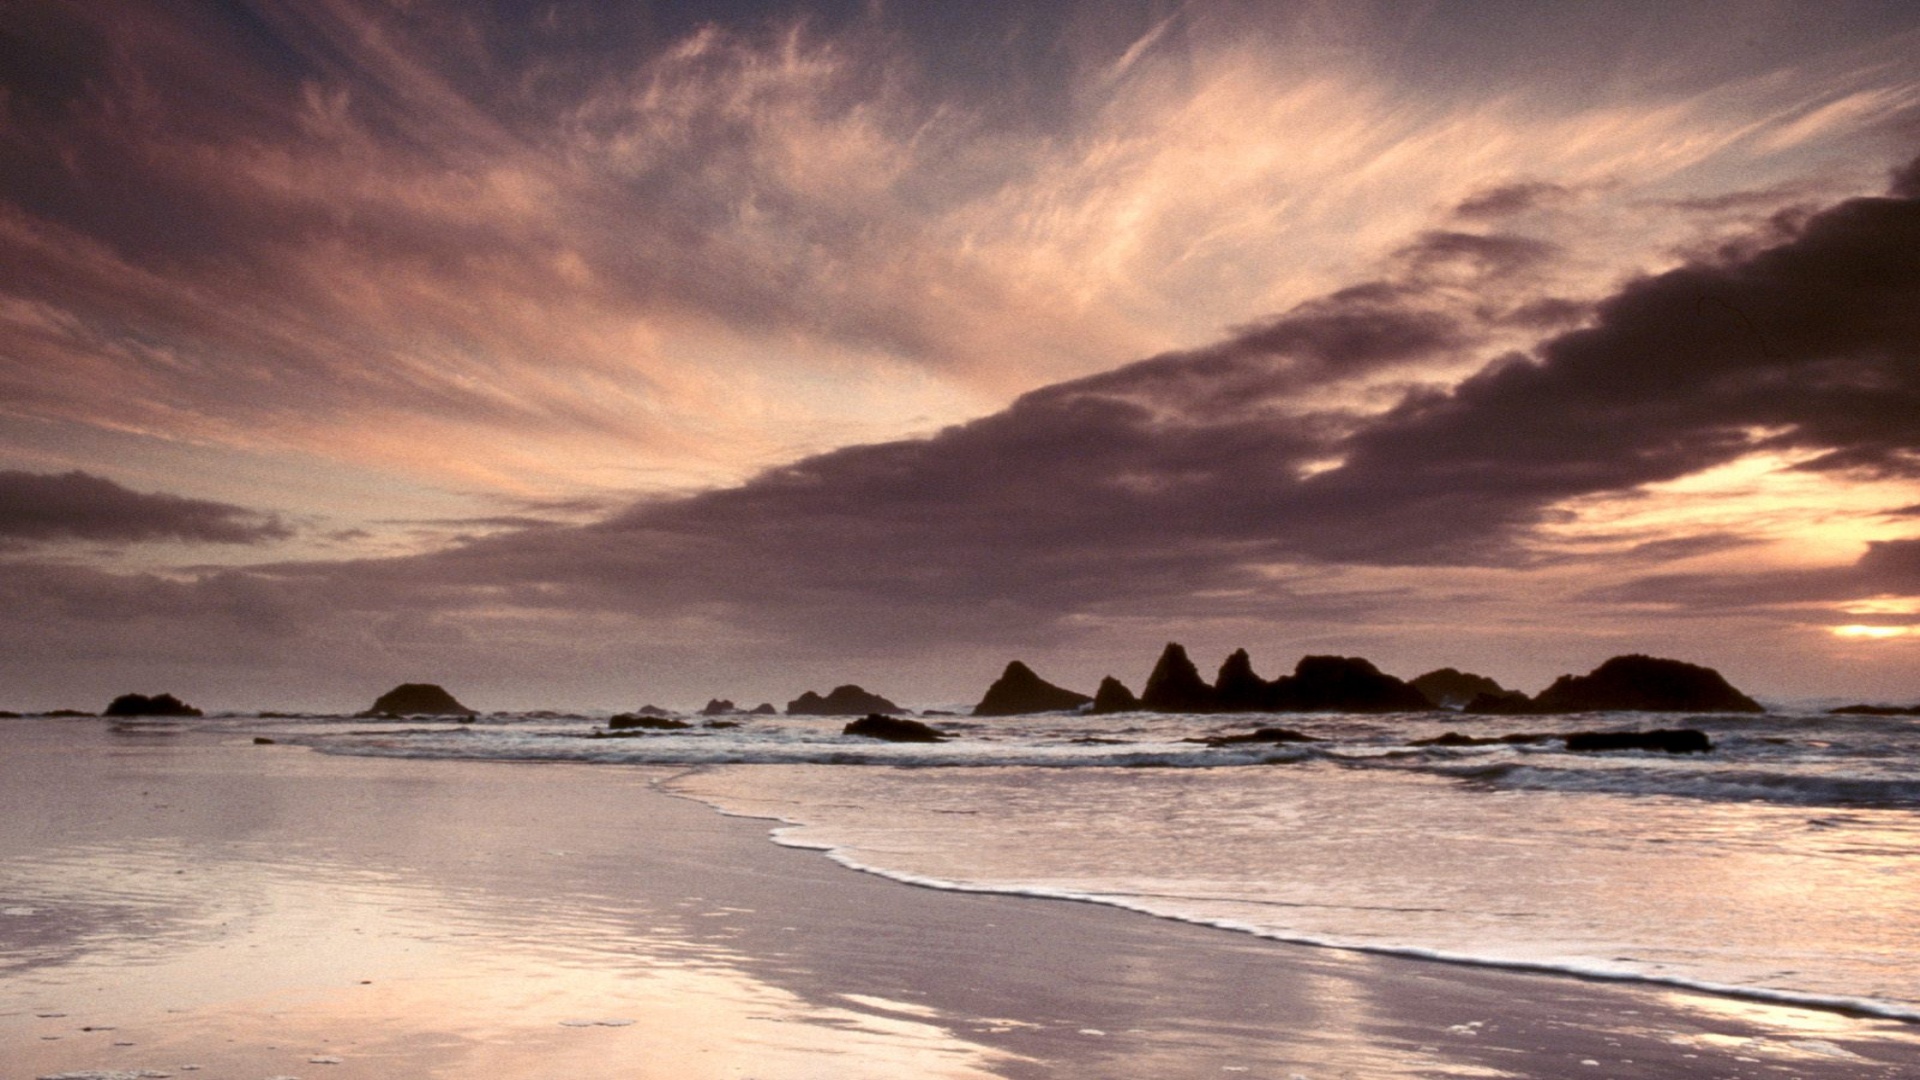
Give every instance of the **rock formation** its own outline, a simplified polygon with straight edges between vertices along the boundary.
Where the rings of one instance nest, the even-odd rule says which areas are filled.
[[[1672,753],[1703,753],[1713,750],[1713,745],[1706,733],[1691,729],[1658,729],[1647,731],[1577,732],[1566,736],[1565,749],[1574,752],[1598,752],[1624,750],[1648,750]]]
[[[1103,678],[1096,691],[1091,712],[1098,713],[1109,713],[1138,711],[1141,707],[1139,700],[1127,687],[1114,677],[1109,675]]]
[[[711,699],[700,711],[699,715],[706,716],[715,716],[736,714],[742,711],[729,699]]]
[[[360,718],[371,718],[413,715],[440,715],[475,716],[476,711],[461,704],[448,692],[438,685],[407,683],[398,686],[379,697],[369,709],[356,715]]]
[[[1462,708],[1483,694],[1498,698],[1515,697],[1525,700],[1524,694],[1506,689],[1489,677],[1460,671],[1450,666],[1423,674],[1410,681],[1411,685],[1422,693],[1435,708]]]
[[[110,717],[199,717],[203,715],[202,711],[183,702],[170,693],[164,693],[151,697],[139,694],[127,694],[117,697],[107,706],[102,715]]]
[[[1203,681],[1182,645],[1168,642],[1148,679],[1140,698],[1140,706],[1149,711],[1179,713],[1210,712],[1215,710],[1216,704],[1213,688]]]
[[[1213,688],[1216,707],[1223,711],[1252,711],[1263,707],[1269,684],[1253,671],[1248,653],[1244,648],[1233,652],[1220,667]]]
[[[788,715],[839,716],[870,714],[896,714],[906,711],[883,697],[868,692],[856,685],[848,684],[837,687],[824,697],[812,691],[805,692],[798,698],[788,703],[786,711]]]
[[[777,709],[770,703],[763,702],[749,711],[749,715],[777,715]]]
[[[975,717],[1004,716],[1074,710],[1093,701],[1089,696],[1054,685],[1042,679],[1022,662],[1016,660],[1008,663],[1002,675],[990,686],[972,712]]]
[[[941,742],[947,739],[946,735],[920,721],[876,713],[848,723],[843,729],[843,734],[861,736],[895,742]]]
[[[1595,711],[1739,712],[1763,712],[1763,707],[1731,686],[1716,670],[1687,663],[1635,654],[1611,658],[1586,676],[1563,675],[1532,700],[1534,711],[1555,713]]]
[[[1432,707],[1425,695],[1404,681],[1381,672],[1369,661],[1359,658],[1331,656],[1306,656],[1299,661],[1293,674],[1270,683],[1263,706],[1272,711],[1394,712],[1427,710]]]

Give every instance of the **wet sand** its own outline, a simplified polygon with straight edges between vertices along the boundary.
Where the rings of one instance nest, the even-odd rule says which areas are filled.
[[[1279,944],[1090,905],[931,891],[876,878],[767,841],[767,823],[728,818],[651,788],[667,770],[332,757],[234,735],[88,721],[0,721],[0,1078],[165,1073],[178,1077],[782,1078],[825,1077],[1898,1077],[1920,1073],[1920,1030],[1911,1025],[1641,986],[1488,970]]]

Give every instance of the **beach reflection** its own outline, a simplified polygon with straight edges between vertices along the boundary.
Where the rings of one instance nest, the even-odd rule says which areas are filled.
[[[339,763],[297,751],[255,757],[251,777],[205,770],[193,757],[163,750],[138,765],[137,785],[39,794],[40,801],[82,798],[119,804],[68,815],[95,827],[27,852],[16,836],[0,880],[0,1044],[21,1076],[76,1070],[171,1070],[191,1062],[219,1075],[292,1074],[323,1063],[332,1077],[616,1075],[650,1077],[993,1076],[1013,1057],[959,1037],[936,1011],[874,997],[810,1000],[752,973],[757,959],[734,946],[753,910],[717,902],[687,888],[687,868],[637,858],[646,830],[610,805],[592,821],[547,818],[539,788],[562,778],[547,770],[437,770],[456,784],[416,785],[390,763]],[[0,779],[12,792],[33,781],[15,769]],[[244,828],[232,823],[234,804],[250,806]]]

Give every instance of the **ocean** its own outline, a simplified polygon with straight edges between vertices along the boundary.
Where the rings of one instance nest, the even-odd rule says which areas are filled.
[[[1028,895],[1099,904],[1301,944],[1670,985],[1920,1022],[1920,725],[1914,717],[1860,717],[1781,709],[1762,715],[1583,714],[1574,716],[1053,714],[1008,718],[924,717],[955,737],[944,744],[890,744],[839,734],[844,718],[740,717],[737,725],[607,736],[604,716],[490,715],[469,723],[238,716],[187,722],[340,754],[649,765],[659,788],[734,815],[767,818],[774,843],[818,850],[849,867],[929,888]],[[1710,754],[1567,753],[1558,742],[1452,747],[1411,745],[1450,730],[1477,735],[1697,727],[1716,743]],[[1316,741],[1212,746],[1198,740],[1284,725]]]

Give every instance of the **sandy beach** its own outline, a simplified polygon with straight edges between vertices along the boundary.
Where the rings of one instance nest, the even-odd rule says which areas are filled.
[[[768,822],[733,818],[653,789],[668,769],[350,758],[214,732],[80,720],[0,722],[0,1077],[201,1075],[209,1078],[864,1077],[1900,1077],[1920,1070],[1920,1031],[1904,1023],[1622,983],[1604,983],[1280,944],[1085,904],[929,891],[866,875],[767,841]]]

